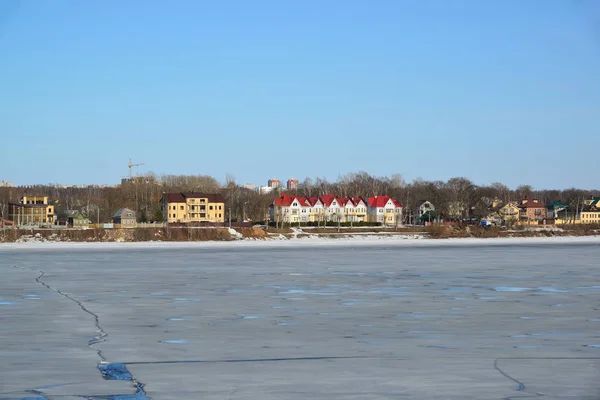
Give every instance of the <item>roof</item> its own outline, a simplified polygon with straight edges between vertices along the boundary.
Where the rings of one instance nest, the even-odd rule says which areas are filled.
[[[547,205],[547,208],[552,209],[559,208],[563,208],[568,206],[568,205],[559,200],[552,202]]]
[[[310,197],[306,199],[309,201],[309,202],[311,206],[315,206],[317,202],[321,202],[320,201],[318,197]]]
[[[120,208],[113,216],[113,218],[118,218],[122,217],[125,213],[129,212],[133,213],[134,218],[135,216],[135,211],[132,210],[128,208],[124,207],[125,208]]]
[[[367,202],[361,197],[356,197],[352,198],[354,205],[357,205],[362,201],[366,206]]]
[[[163,194],[163,198],[170,203],[184,203],[189,198],[206,198],[209,202],[214,203],[224,203],[224,199],[222,194],[216,193],[214,194],[198,192],[182,192],[178,193],[167,193]]]
[[[391,199],[395,207],[402,207],[402,206],[397,200],[390,197],[386,195],[382,196],[379,196],[371,197],[368,199],[370,207],[375,207],[380,208],[385,207],[389,200]]]
[[[546,207],[543,203],[536,199],[528,198],[527,198],[523,200],[522,204],[519,205],[520,208],[546,208]]]
[[[330,194],[325,194],[321,196],[321,202],[325,205],[323,206],[329,207],[331,204],[336,198],[334,195]]]
[[[64,210],[61,212],[61,216],[70,217],[76,217],[81,216],[81,213],[77,210]]]
[[[289,207],[293,203],[294,197],[288,195],[284,193],[278,198],[277,198],[273,201],[273,205],[283,207]]]

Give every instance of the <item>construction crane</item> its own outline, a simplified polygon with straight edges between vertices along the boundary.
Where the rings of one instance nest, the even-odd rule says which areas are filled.
[[[132,160],[130,157],[128,166],[129,168],[129,180],[131,181],[133,177],[132,174],[132,168],[135,167],[144,165],[144,163],[140,163],[134,164],[133,165]]]

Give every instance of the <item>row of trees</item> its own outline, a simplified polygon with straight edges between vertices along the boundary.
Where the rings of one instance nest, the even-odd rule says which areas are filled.
[[[42,185],[23,188],[0,188],[0,215],[8,219],[8,202],[18,202],[22,196],[47,196],[55,202],[57,211],[68,209],[76,209],[95,222],[99,215],[100,222],[109,220],[120,207],[128,207],[137,211],[140,221],[162,221],[162,212],[160,208],[160,199],[163,193],[174,192],[191,192],[222,193],[225,199],[226,217],[236,221],[246,220],[263,221],[273,200],[280,195],[276,192],[261,194],[237,184],[233,176],[228,175],[225,183],[221,184],[213,177],[203,175],[187,176],[166,175],[160,176],[150,173],[116,187],[61,188],[55,185]],[[419,178],[408,184],[399,173],[388,177],[377,177],[364,172],[345,174],[332,183],[324,178],[306,178],[292,194],[308,196],[318,196],[328,193],[346,197],[371,197],[377,195],[389,195],[399,200],[403,205],[405,222],[413,220],[418,205],[424,200],[431,201],[438,211],[447,211],[457,204],[461,205],[457,217],[468,218],[480,218],[486,215],[493,199],[498,199],[504,202],[521,200],[526,197],[536,198],[545,203],[558,200],[572,205],[575,212],[580,212],[586,199],[599,192],[572,188],[565,190],[534,190],[531,186],[525,185],[512,189],[501,183],[480,186],[463,177],[452,178],[447,181],[426,181]]]

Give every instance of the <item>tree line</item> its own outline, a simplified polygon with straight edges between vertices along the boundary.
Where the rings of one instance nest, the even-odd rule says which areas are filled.
[[[0,216],[8,219],[8,202],[18,202],[22,196],[47,196],[54,202],[57,212],[68,209],[77,210],[94,222],[99,217],[101,222],[109,221],[119,208],[127,207],[136,211],[140,222],[153,221],[161,222],[164,218],[159,204],[163,193],[176,192],[191,192],[222,193],[225,199],[226,219],[264,221],[270,204],[280,195],[276,190],[265,195],[246,188],[236,182],[234,176],[228,175],[225,182],[221,183],[213,177],[204,175],[158,175],[149,173],[114,187],[61,187],[57,185],[40,185],[11,188],[0,188]],[[486,216],[494,198],[503,202],[518,201],[527,197],[535,198],[546,204],[558,200],[571,205],[573,212],[580,212],[586,199],[598,194],[599,190],[587,190],[572,188],[564,190],[535,190],[532,186],[523,185],[513,189],[499,182],[486,185],[476,185],[466,177],[457,177],[442,181],[428,181],[418,178],[408,184],[398,173],[387,177],[377,177],[362,171],[340,176],[336,181],[329,181],[324,178],[307,178],[300,182],[297,189],[289,192],[294,195],[317,196],[329,193],[342,197],[372,197],[376,195],[388,195],[395,198],[403,205],[405,222],[411,219],[421,201],[428,200],[442,213],[460,203],[458,218],[481,218]]]

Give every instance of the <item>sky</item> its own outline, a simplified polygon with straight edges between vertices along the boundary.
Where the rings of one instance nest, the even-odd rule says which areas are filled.
[[[400,173],[406,179],[443,180],[462,175],[481,185],[499,181],[511,187],[527,183],[538,189],[577,187],[600,189],[600,3],[594,0],[418,1],[399,0],[211,1],[194,0],[158,1],[0,0],[0,178],[21,185],[52,183],[69,184],[115,184],[128,174],[128,159],[145,164],[136,170],[140,173],[212,175],[222,182],[229,173],[240,183],[266,184],[267,179],[322,177],[333,180],[346,173],[364,171],[379,177]]]

